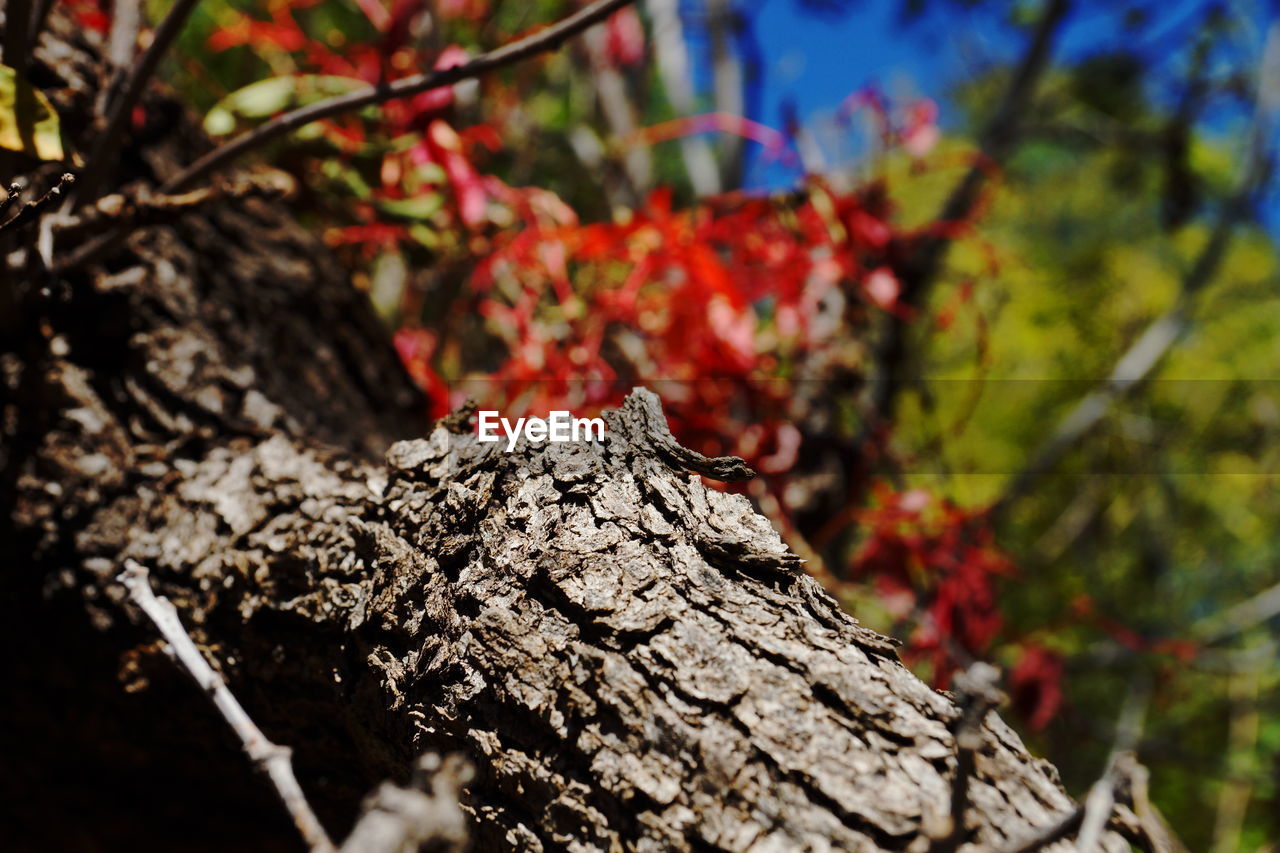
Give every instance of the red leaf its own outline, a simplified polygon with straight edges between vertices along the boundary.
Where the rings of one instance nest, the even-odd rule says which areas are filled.
[[[633,7],[627,7],[612,15],[606,22],[605,56],[614,67],[636,66],[642,63],[645,57],[645,33],[638,14]]]
[[[1061,705],[1063,698],[1062,684],[1064,665],[1060,655],[1036,645],[1023,646],[1021,657],[1010,674],[1011,697],[1015,707],[1023,714],[1032,730],[1041,730],[1051,722]]]

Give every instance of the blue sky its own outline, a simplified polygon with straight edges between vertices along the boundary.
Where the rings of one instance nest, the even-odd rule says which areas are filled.
[[[949,0],[931,0],[920,17],[904,23],[901,0],[861,0],[843,15],[818,15],[802,11],[795,0],[756,0],[743,5],[755,10],[753,32],[763,63],[763,77],[758,104],[751,117],[780,130],[783,125],[783,105],[790,100],[804,123],[818,125],[852,92],[874,84],[896,103],[920,96],[932,97],[940,105],[943,128],[955,127],[960,117],[947,101],[950,87],[988,66],[1016,61],[1027,41],[1027,33],[1009,23],[1011,3],[989,2],[968,10]],[[1175,0],[1146,6],[1158,9],[1159,19],[1143,27],[1141,43],[1122,27],[1122,9],[1134,4],[1094,0],[1075,3],[1055,45],[1055,59],[1072,61],[1121,47],[1135,48],[1157,72],[1155,79],[1176,80],[1184,67],[1185,49],[1201,24],[1208,4],[1205,0]],[[1267,23],[1264,0],[1254,4],[1247,1],[1229,7],[1239,16],[1235,46],[1243,55],[1260,50]],[[748,184],[758,188],[790,185],[796,177],[794,170],[753,157],[749,160]],[[1206,119],[1209,133],[1227,134],[1238,130],[1240,115],[1227,112]],[[1274,233],[1280,233],[1280,209],[1263,212]],[[1020,4],[1033,17],[1042,5],[1037,1]],[[1172,98],[1172,92],[1153,91],[1153,98]]]

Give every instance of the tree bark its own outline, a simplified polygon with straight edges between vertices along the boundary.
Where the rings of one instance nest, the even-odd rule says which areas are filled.
[[[115,253],[83,269],[7,283],[15,295],[3,360],[4,627],[10,697],[0,714],[7,768],[0,785],[14,849],[298,849],[292,828],[199,695],[171,668],[116,578],[128,559],[141,563],[244,705],[273,741],[294,747],[299,778],[335,837],[344,835],[362,796],[382,779],[407,780],[420,752],[465,753],[478,769],[463,798],[475,850],[942,850],[924,838],[949,812],[957,766],[968,772],[960,850],[998,850],[1056,823],[1074,808],[1049,765],[1033,759],[994,712],[981,721],[979,748],[959,759],[956,730],[962,709],[901,666],[891,641],[861,627],[822,590],[743,497],[707,488],[697,474],[736,477],[741,462],[704,459],[673,442],[654,396],[639,390],[615,413],[603,443],[504,446],[478,443],[461,416],[421,437],[416,395],[367,305],[324,247],[274,201],[224,200],[135,232]],[[89,127],[98,45],[57,12],[32,64],[72,136]],[[121,175],[154,187],[206,143],[175,103],[153,91],[145,102],[152,123],[131,139]],[[1104,849],[1128,849],[1112,832]]]

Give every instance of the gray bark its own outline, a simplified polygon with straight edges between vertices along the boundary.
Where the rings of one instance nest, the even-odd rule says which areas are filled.
[[[462,796],[476,850],[908,850],[948,809],[956,766],[956,703],[906,671],[889,640],[861,627],[820,588],[744,498],[707,488],[696,473],[733,478],[745,473],[737,460],[706,460],[672,441],[655,398],[642,390],[609,417],[603,444],[479,445],[459,417],[428,432],[412,416],[415,397],[362,296],[349,287],[329,253],[275,202],[225,201],[135,233],[111,258],[58,279],[14,283],[19,309],[4,351],[5,582],[0,614],[15,688],[0,715],[7,769],[0,782],[14,849],[297,849],[292,829],[195,692],[170,668],[115,578],[128,559],[139,562],[270,739],[294,747],[299,778],[336,838],[379,779],[407,780],[420,752],[465,753],[478,772]],[[1051,767],[1030,757],[1015,734],[991,712],[971,762],[962,850],[997,850],[1072,811]],[[82,39],[58,16],[35,61],[62,74],[49,94],[66,109],[92,101],[92,78],[76,74]],[[180,116],[171,129],[131,153],[137,179],[155,185],[204,142]],[[1106,835],[1106,850],[1127,849],[1116,834]]]

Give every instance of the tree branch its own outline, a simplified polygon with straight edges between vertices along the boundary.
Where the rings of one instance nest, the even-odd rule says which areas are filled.
[[[1104,772],[1090,789],[1084,803],[1035,835],[1010,847],[1006,853],[1033,853],[1064,839],[1077,832],[1076,848],[1079,853],[1094,853],[1116,805],[1116,791],[1118,786],[1133,776],[1138,765],[1132,751],[1141,737],[1142,722],[1149,696],[1149,685],[1141,683],[1130,688],[1116,725],[1114,744]]]
[[[984,744],[983,727],[988,713],[1004,700],[998,688],[999,671],[988,663],[978,662],[956,676],[955,683],[960,714],[952,725],[956,749],[956,769],[953,779],[949,813],[946,819],[930,832],[927,846],[920,845],[928,853],[956,853],[966,841],[967,833],[964,818],[970,804],[970,782],[976,771],[976,755]]]
[[[126,119],[131,116],[133,110],[159,62],[178,35],[198,0],[176,0],[152,38],[152,42],[129,74],[121,90],[111,101],[104,128],[98,135],[91,149],[76,198],[82,203],[95,201],[100,184],[116,154]],[[113,37],[113,52],[122,48]]]
[[[184,629],[173,605],[165,598],[156,596],[150,586],[147,569],[133,560],[126,560],[126,568],[117,578],[127,588],[131,600],[151,619],[167,643],[172,657],[181,664],[211,700],[240,740],[247,755],[270,779],[303,838],[313,853],[333,853],[335,848],[307,801],[293,773],[290,760],[291,749],[271,743],[244,710],[221,678],[211,667]]]
[[[17,203],[22,193],[22,184],[14,182],[8,186],[6,196],[0,200],[0,216],[3,216],[13,204]]]
[[[647,6],[652,22],[655,61],[666,96],[679,115],[685,116],[693,115],[698,109],[693,89],[687,43],[681,18],[678,0],[650,0]],[[680,140],[681,152],[687,174],[696,194],[700,197],[718,194],[721,190],[720,175],[711,146],[702,135],[685,135]]]
[[[219,181],[199,189],[176,195],[157,195],[144,190],[131,194],[114,193],[101,198],[70,216],[59,217],[52,227],[59,238],[70,237],[74,238],[124,227],[130,228],[168,221],[173,217],[198,209],[216,201],[254,198],[275,199],[285,197],[290,193],[292,180],[282,173],[274,173],[268,176]]]
[[[1239,635],[1275,617],[1280,614],[1280,584],[1276,584],[1243,601],[1236,604],[1217,614],[1211,616],[1194,626],[1193,633],[1206,644],[1218,643]]]
[[[7,0],[5,7],[5,31],[3,43],[3,63],[14,69],[18,80],[24,76],[29,44],[27,38],[28,28],[31,17],[31,0]]]
[[[468,842],[467,817],[458,804],[461,791],[474,775],[473,767],[460,756],[449,756],[442,761],[437,754],[425,754],[418,759],[411,787],[401,787],[385,782],[366,798],[360,817],[340,849],[340,853],[400,853],[407,850],[416,851],[429,842],[450,851],[462,851]]]
[[[952,191],[934,221],[940,226],[963,221],[973,212],[992,165],[1002,163],[1012,151],[1036,87],[1048,66],[1053,39],[1070,6],[1069,0],[1048,0],[1027,50],[1014,73],[999,106],[980,136],[981,157]],[[872,392],[872,416],[881,423],[892,419],[898,393],[903,383],[901,369],[906,358],[908,318],[893,315],[875,360],[881,371]],[[952,241],[948,234],[934,234],[924,238],[914,248],[906,268],[902,272],[902,303],[913,310],[922,306],[938,274]]]
[[[72,173],[64,173],[56,184],[38,198],[25,204],[16,215],[0,225],[0,234],[17,229],[35,220],[43,210],[53,205],[61,196],[65,188],[75,183],[76,179]],[[7,197],[4,201],[0,211],[7,209],[18,196],[14,191],[16,184],[11,186]]]
[[[270,141],[313,122],[393,99],[412,95],[477,77],[539,53],[554,49],[566,40],[607,17],[634,0],[597,0],[578,12],[543,30],[482,55],[463,65],[428,73],[420,74],[320,101],[280,115],[208,153],[162,187],[164,193],[178,192],[242,155]]]
[[[40,34],[43,32],[45,23],[53,5],[53,0],[38,0],[33,14],[29,31],[29,42],[33,49],[38,42]]]

